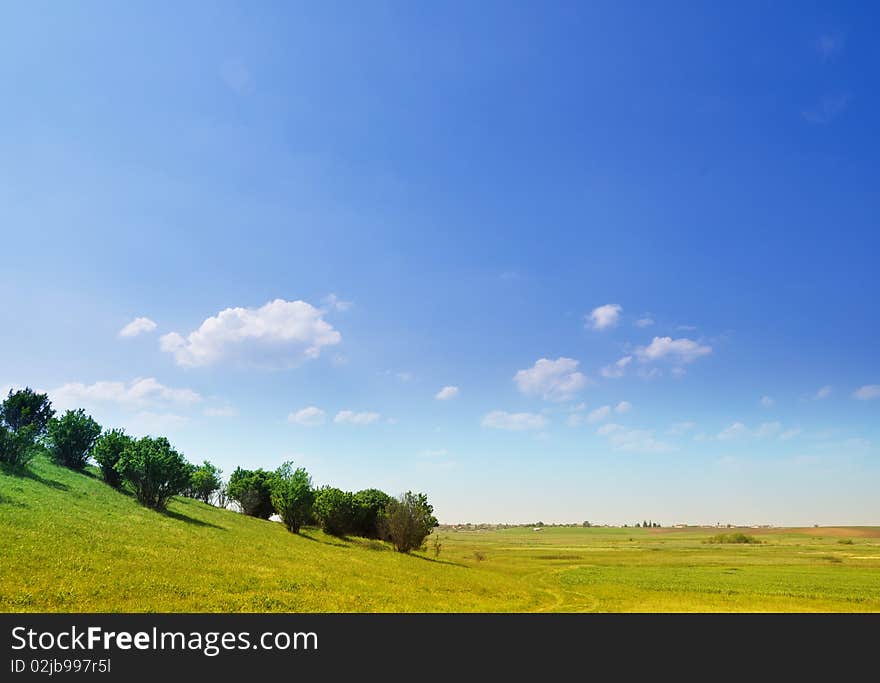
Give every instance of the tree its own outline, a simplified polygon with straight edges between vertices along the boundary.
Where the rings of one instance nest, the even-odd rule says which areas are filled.
[[[264,519],[268,519],[274,512],[271,496],[271,481],[273,474],[262,469],[254,470],[246,470],[238,467],[230,477],[225,491],[228,498],[237,502],[244,514]]]
[[[389,495],[378,489],[366,489],[353,494],[352,501],[354,508],[354,529],[353,533],[368,538],[377,539],[381,537],[380,521],[388,504],[392,499]]]
[[[586,528],[590,528],[592,526],[591,522],[587,521],[582,522],[582,526]]]
[[[55,413],[46,394],[37,393],[28,387],[17,391],[10,390],[6,398],[0,406],[0,422],[4,423],[11,431],[16,432],[28,426],[33,426],[33,437],[38,437],[44,434],[49,422],[53,417]]]
[[[433,515],[433,507],[428,503],[427,496],[421,493],[417,494],[407,492],[396,499],[392,499],[387,505],[383,520],[383,526],[386,536],[392,543],[397,551],[405,553],[421,547],[433,528],[438,526],[438,521]]]
[[[202,465],[193,468],[189,488],[189,494],[193,497],[205,503],[210,503],[211,498],[215,492],[219,490],[221,486],[221,470],[206,460]]]
[[[294,470],[292,462],[285,462],[275,473],[271,480],[271,500],[273,507],[284,523],[288,530],[294,533],[299,533],[300,528],[310,519],[315,499],[315,492],[312,486],[310,477],[303,467]]]
[[[120,488],[122,484],[121,476],[116,466],[125,448],[131,445],[134,441],[131,436],[126,435],[123,429],[113,429],[104,432],[97,440],[92,450],[91,455],[98,464],[105,482],[115,488]]]
[[[314,515],[321,527],[326,533],[337,536],[342,536],[346,534],[355,533],[356,517],[353,495],[349,492],[345,492],[337,488],[327,486],[320,489],[316,492],[314,502]]]
[[[32,424],[13,431],[0,423],[0,462],[15,470],[21,470],[30,462],[37,452],[34,435],[35,428]]]
[[[132,442],[124,448],[118,462],[115,466],[122,479],[132,487],[139,502],[148,507],[160,511],[165,510],[171,497],[184,491],[189,484],[192,467],[179,452],[173,449],[166,438],[145,437]]]
[[[82,409],[66,411],[60,418],[53,418],[48,422],[47,429],[48,452],[53,461],[57,464],[77,470],[84,469],[90,456],[90,452],[101,432],[101,426]]]

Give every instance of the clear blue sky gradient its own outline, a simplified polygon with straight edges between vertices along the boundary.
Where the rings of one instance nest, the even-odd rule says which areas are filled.
[[[104,423],[139,433],[166,433],[190,460],[272,469],[288,458],[308,468],[317,484],[427,491],[442,521],[732,522],[793,524],[880,523],[880,400],[869,387],[880,384],[878,234],[880,161],[877,8],[867,3],[528,2],[376,3],[28,3],[0,9],[0,249],[0,385],[58,390],[72,383],[87,386],[80,403]],[[279,367],[234,354],[204,366],[184,367],[159,346],[163,334],[188,334],[227,307],[257,308],[274,299],[309,302],[342,337],[311,360],[292,350]],[[521,391],[513,376],[542,359],[576,359],[584,385],[562,397]],[[156,391],[144,400],[122,400],[87,389],[96,382],[131,382],[140,377],[199,394],[190,403]],[[689,340],[712,350],[688,363],[638,357],[655,337]],[[492,411],[531,414],[531,428],[511,432],[483,424]],[[623,307],[615,325],[593,330],[588,315],[606,303]],[[156,330],[124,339],[118,331],[139,315],[155,320]],[[325,411],[324,424],[308,427],[287,419],[309,405]],[[336,424],[341,410],[379,413],[372,424]],[[601,368],[632,354],[621,378],[602,377]],[[444,385],[460,388],[450,401],[433,398]],[[346,311],[325,303],[331,293],[352,304]]]

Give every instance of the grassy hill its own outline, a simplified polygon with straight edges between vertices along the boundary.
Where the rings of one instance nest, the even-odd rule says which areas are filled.
[[[440,531],[443,547],[439,560],[422,554],[400,555],[384,544],[360,539],[340,540],[310,528],[297,537],[277,523],[259,520],[183,498],[174,499],[165,515],[144,508],[92,475],[76,473],[37,458],[26,477],[0,472],[0,611],[593,611],[880,611],[880,528],[755,530],[759,544],[708,544],[716,529],[665,529],[567,528]]]

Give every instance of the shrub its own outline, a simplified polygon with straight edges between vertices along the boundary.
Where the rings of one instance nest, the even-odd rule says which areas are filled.
[[[314,503],[314,515],[322,530],[331,535],[340,536],[347,534],[355,533],[356,519],[354,502],[352,494],[333,487],[324,487],[316,492]]]
[[[275,473],[271,480],[271,501],[274,508],[281,518],[288,530],[294,533],[298,533],[301,527],[311,518],[315,495],[309,475],[304,468],[293,469],[292,463],[286,461]]]
[[[52,418],[47,424],[48,451],[51,458],[57,464],[77,470],[84,469],[90,456],[90,452],[101,432],[101,426],[81,409],[67,411],[59,418]]]
[[[27,426],[16,431],[10,430],[0,423],[0,463],[4,464],[13,470],[22,470],[36,454],[37,450],[34,437],[35,427]]]
[[[428,503],[426,494],[408,492],[396,499],[392,499],[386,507],[382,522],[383,531],[388,540],[392,542],[398,552],[407,552],[421,547],[433,528],[439,525],[433,514],[433,507]]]
[[[25,389],[16,391],[10,390],[6,398],[0,406],[0,423],[4,423],[11,431],[16,432],[27,427],[33,427],[32,437],[36,438],[44,434],[49,422],[53,417],[55,413],[46,394],[40,394],[27,387]]]
[[[204,461],[202,465],[193,468],[190,483],[188,490],[188,495],[205,503],[210,503],[213,494],[219,490],[222,483],[220,477],[222,471],[208,461]]]
[[[368,538],[377,539],[382,537],[380,523],[388,504],[392,499],[388,494],[376,489],[366,489],[356,493],[351,497],[354,508],[354,529],[352,533]]]
[[[719,534],[711,537],[705,540],[704,543],[717,544],[759,544],[762,542],[753,536],[738,532],[737,533],[727,534]]]
[[[122,483],[120,474],[116,467],[124,449],[133,443],[132,437],[126,435],[122,429],[114,429],[104,432],[97,440],[91,454],[100,467],[104,481],[114,488],[120,488]]]
[[[170,498],[184,491],[189,484],[192,467],[179,452],[173,449],[167,439],[163,437],[155,438],[145,437],[132,442],[124,448],[115,467],[124,481],[131,486],[139,502],[147,507],[161,511],[165,509]]]
[[[238,503],[243,513],[252,516],[264,519],[268,519],[274,512],[271,496],[271,481],[273,474],[262,469],[254,470],[245,470],[239,467],[231,475],[226,488],[226,494],[228,498]]]

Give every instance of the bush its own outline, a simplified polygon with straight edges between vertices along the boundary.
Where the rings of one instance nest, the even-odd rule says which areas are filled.
[[[98,438],[92,450],[91,455],[100,467],[104,481],[114,488],[120,488],[122,484],[121,476],[116,466],[125,448],[133,443],[132,437],[126,435],[122,429],[114,429],[105,432]]]
[[[354,534],[373,539],[379,539],[382,535],[380,525],[386,507],[392,499],[388,494],[376,489],[367,489],[355,493],[352,498],[354,509]]]
[[[336,536],[341,536],[355,533],[356,521],[354,498],[352,494],[333,487],[324,487],[316,492],[314,503],[314,517],[326,533]]]
[[[428,503],[426,494],[408,492],[396,499],[392,499],[386,507],[382,522],[385,537],[392,542],[398,552],[407,552],[421,547],[433,528],[438,526],[438,521],[433,515],[433,507]]]
[[[293,469],[292,463],[286,461],[275,473],[271,480],[271,501],[276,512],[281,518],[288,530],[294,533],[298,533],[301,527],[311,518],[315,499],[315,492],[311,484],[311,479],[304,468]]]
[[[39,394],[27,387],[25,389],[17,391],[10,390],[6,398],[0,406],[0,423],[5,424],[13,433],[28,427],[33,427],[32,437],[36,438],[44,434],[49,422],[53,417],[55,413],[46,394]]]
[[[51,458],[57,464],[77,470],[84,469],[90,456],[90,452],[101,432],[101,426],[81,409],[66,411],[60,418],[52,418],[47,424],[48,451]]]
[[[0,423],[0,463],[4,464],[13,470],[21,470],[30,462],[37,452],[34,436],[35,430],[32,426],[26,426],[16,431],[10,430]]]
[[[762,542],[753,536],[752,536],[737,532],[739,533],[725,534],[719,534],[711,537],[705,540],[704,543],[717,544],[759,544]]]
[[[187,494],[191,497],[200,500],[205,503],[210,503],[213,494],[220,489],[222,483],[220,477],[222,471],[208,461],[204,461],[202,465],[195,467],[192,471],[190,483]]]
[[[147,507],[161,511],[165,509],[170,498],[184,491],[189,484],[192,466],[173,448],[165,437],[154,438],[145,437],[132,442],[124,448],[115,467],[123,480],[131,486],[139,502]]]
[[[274,512],[271,496],[271,481],[273,474],[262,469],[252,471],[243,469],[239,467],[231,475],[226,488],[226,494],[228,498],[238,503],[243,513],[252,516],[264,519],[268,519]]]

